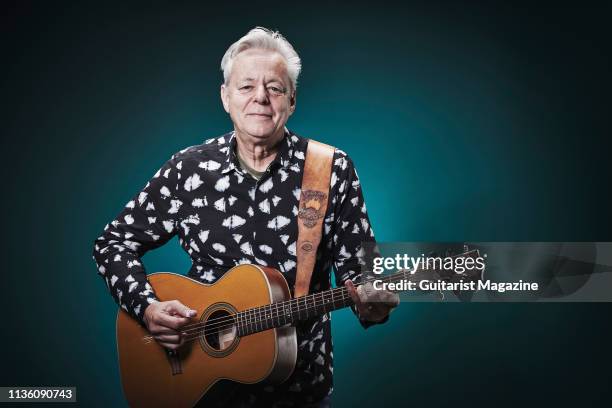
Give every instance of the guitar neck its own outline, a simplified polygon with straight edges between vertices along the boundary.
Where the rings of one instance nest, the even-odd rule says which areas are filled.
[[[309,319],[333,311],[354,305],[347,288],[343,286],[281,302],[274,303],[241,311],[236,316],[236,325],[239,337],[282,326],[289,324],[294,324],[299,321]],[[379,278],[383,282],[398,282],[402,280],[409,280],[413,277],[409,271],[401,271],[394,274]]]

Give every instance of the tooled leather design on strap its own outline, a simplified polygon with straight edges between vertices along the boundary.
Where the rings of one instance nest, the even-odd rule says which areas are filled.
[[[294,297],[304,296],[308,293],[310,282],[316,259],[317,248],[321,240],[323,221],[328,205],[332,165],[335,148],[311,139],[308,143],[302,182],[298,218],[298,238],[296,247],[297,253],[297,270]]]

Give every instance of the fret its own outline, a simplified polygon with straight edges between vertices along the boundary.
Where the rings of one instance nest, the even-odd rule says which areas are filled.
[[[326,313],[330,311],[329,307],[330,305],[330,303],[326,296],[328,293],[328,291],[327,291],[323,293],[323,313]]]
[[[259,317],[258,310],[256,307],[254,310],[253,308],[254,322],[255,326],[255,330],[256,332],[259,331]]]
[[[243,331],[243,335],[246,335],[247,330],[246,329],[246,320],[244,317],[244,311],[239,313],[242,315],[240,315],[241,325],[241,330]]]
[[[268,316],[267,307],[269,306],[263,306],[262,309],[263,314],[262,321],[262,331],[267,329],[268,320]]]
[[[267,307],[269,306],[264,306],[261,308],[263,313],[262,320],[262,331],[267,329],[268,319],[268,314]]]
[[[292,299],[290,303],[291,313],[292,322],[295,322],[299,320],[299,309],[297,309],[297,307],[295,299]]]
[[[315,295],[309,295],[310,299],[308,299],[309,305],[308,309],[309,315],[311,312],[314,316],[316,314],[316,310]]]
[[[261,319],[261,325],[262,331],[267,329],[267,318],[268,314],[266,309],[267,305],[266,307],[265,305],[261,307],[262,314]]]
[[[323,292],[321,292],[321,299],[322,305],[321,303],[322,312],[320,313],[324,314],[327,312],[326,307],[327,305],[325,295],[325,291]]]
[[[296,301],[296,303],[298,311],[298,320],[302,320],[302,307],[300,303],[301,298],[298,298]]]
[[[297,300],[296,299],[292,299],[291,302],[291,313],[292,321],[295,322],[299,320],[299,308],[297,304]]]
[[[251,333],[255,333],[257,331],[256,329],[256,325],[255,310],[256,309],[252,308],[249,310],[249,314],[250,330]]]
[[[247,309],[246,314],[246,319],[247,331],[250,333],[252,333],[252,329],[251,325],[252,323],[251,316],[250,318],[251,313],[250,309]]]
[[[278,302],[275,302],[276,312],[276,321],[277,327],[279,327],[281,326],[280,321],[280,317],[278,305]]]
[[[289,322],[292,322],[291,307],[291,301],[286,301],[288,302],[283,302],[284,306],[284,310],[285,322],[286,325],[288,323],[287,319],[289,316]],[[290,312],[288,313],[287,314],[287,309]]]
[[[342,295],[342,304],[343,306],[347,306],[350,305],[350,295],[348,294],[348,290],[343,288]]]
[[[310,309],[313,311],[313,315],[315,316],[318,315],[317,308],[317,294],[313,294],[311,297],[312,305]]]
[[[269,326],[270,322],[270,313],[268,309],[270,309],[271,305],[268,305],[263,307],[264,314],[263,329],[266,330],[270,328]]]
[[[253,333],[257,331],[257,323],[255,311],[257,309],[251,309],[251,319],[252,331]]]
[[[325,310],[326,305],[325,300],[325,291],[321,292],[320,291],[321,301],[320,310],[320,314],[325,314],[326,312],[326,308]]]
[[[264,307],[260,307],[260,323],[261,331],[264,331],[266,328],[265,323],[266,325],[266,309],[265,311],[266,306],[262,306]]]
[[[259,318],[261,331],[265,330],[266,319],[266,315],[265,306],[259,308]]]

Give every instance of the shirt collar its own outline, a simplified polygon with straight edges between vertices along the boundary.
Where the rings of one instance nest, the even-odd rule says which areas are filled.
[[[220,172],[224,174],[233,170],[242,171],[238,161],[236,149],[237,142],[234,130],[228,134],[216,140],[218,142],[220,152],[224,153],[226,157],[224,166]],[[294,134],[285,127],[283,139],[278,143],[280,144],[278,152],[275,158],[269,166],[269,169],[272,170],[278,167],[285,169],[289,167],[295,148]]]

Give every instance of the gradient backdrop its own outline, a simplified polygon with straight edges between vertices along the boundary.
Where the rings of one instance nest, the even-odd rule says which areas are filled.
[[[612,241],[610,178],[610,4],[491,5],[462,2],[407,4],[310,3],[161,2],[141,6],[120,4],[95,6],[78,3],[22,1],[2,8],[2,151],[5,161],[2,179],[3,275],[0,385],[76,385],[79,402],[85,406],[124,406],[116,359],[114,331],[116,308],[90,258],[94,239],[172,153],[232,129],[219,100],[220,60],[226,48],[256,24],[279,30],[292,42],[304,61],[298,89],[298,108],[288,126],[298,133],[341,147],[356,161],[372,222],[379,241],[469,240],[474,241]],[[417,407],[543,404],[590,406],[608,400],[611,360],[610,304],[402,304],[386,325],[363,331],[348,311],[334,314],[335,378],[334,405],[344,407],[399,403]],[[144,258],[148,270],[187,271],[190,263],[175,239]]]

